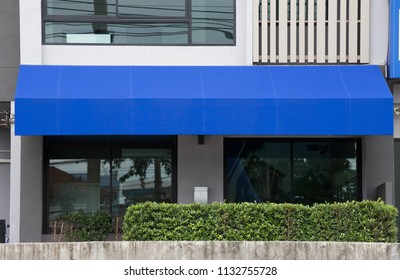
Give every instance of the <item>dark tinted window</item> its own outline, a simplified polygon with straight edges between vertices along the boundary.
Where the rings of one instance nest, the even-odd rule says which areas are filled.
[[[79,141],[80,137],[69,137],[68,141],[58,141],[48,136],[45,140],[46,166],[45,204],[45,231],[48,231],[57,217],[65,213],[70,213],[82,210],[86,212],[92,212],[101,209],[109,210],[114,217],[122,217],[127,207],[132,204],[146,201],[167,202],[175,202],[174,192],[175,186],[174,172],[176,168],[174,162],[175,141],[173,137],[154,137],[155,141],[145,141],[141,138],[135,139],[131,142],[132,138],[112,137],[105,141]]]
[[[320,202],[346,201],[359,199],[359,168],[358,164],[359,141],[351,139],[347,140],[319,141],[291,141],[287,140],[277,141],[257,139],[227,139],[225,143],[226,155],[226,197],[229,202],[268,202],[291,202],[309,204]]]

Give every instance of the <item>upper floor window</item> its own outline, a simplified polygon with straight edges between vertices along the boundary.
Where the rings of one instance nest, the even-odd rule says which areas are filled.
[[[44,0],[43,19],[44,44],[107,44],[130,45],[235,45],[235,0]]]

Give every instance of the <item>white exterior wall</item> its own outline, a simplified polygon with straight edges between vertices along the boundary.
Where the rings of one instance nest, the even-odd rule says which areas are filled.
[[[379,65],[386,65],[388,53],[389,39],[389,0],[370,0],[370,37],[370,64]]]

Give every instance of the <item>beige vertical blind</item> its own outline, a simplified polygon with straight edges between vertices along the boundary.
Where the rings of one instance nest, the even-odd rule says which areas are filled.
[[[253,63],[364,63],[369,63],[369,28],[370,0],[253,0]]]

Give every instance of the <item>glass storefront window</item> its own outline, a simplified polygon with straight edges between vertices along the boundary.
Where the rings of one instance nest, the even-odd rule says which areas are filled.
[[[229,155],[227,159],[228,181],[228,202],[241,202],[246,201],[251,202],[255,201],[260,202],[266,201],[277,202],[283,202],[287,200],[286,193],[290,193],[292,184],[290,154],[290,144],[286,143],[260,143],[252,145],[244,141],[239,141],[228,145]]]
[[[308,204],[319,202],[351,201],[357,199],[357,188],[358,184],[357,169],[356,146],[355,142],[322,142],[306,143],[293,143],[293,172],[294,180],[293,201]]]
[[[76,212],[81,209],[85,211],[92,212],[100,209],[104,209],[108,208],[109,193],[107,190],[107,183],[109,180],[109,166],[106,162],[107,150],[94,148],[88,148],[78,154],[75,149],[69,148],[50,148],[51,155],[47,172],[48,211],[49,219],[53,219],[64,213]]]
[[[308,204],[341,201],[355,200],[359,199],[359,173],[357,164],[358,160],[357,154],[359,141],[351,139],[347,140],[319,141],[291,141],[287,140],[277,141],[257,139],[227,139],[225,143],[226,157],[226,197],[228,202],[287,202]]]
[[[160,142],[156,140],[152,143],[139,141],[136,144],[140,147],[134,147],[135,143],[128,145],[122,137],[106,142],[75,141],[53,142],[53,138],[49,137],[45,149],[48,164],[46,170],[45,215],[47,224],[64,213],[71,213],[79,211],[92,212],[102,209],[110,210],[114,217],[122,217],[129,205],[145,201],[168,202],[175,202],[173,176],[175,168],[173,158],[174,152],[174,141],[172,137],[166,142]],[[97,145],[102,147],[90,147]]]
[[[147,201],[168,202],[172,202],[172,170],[171,149],[118,149],[114,151],[112,161],[112,191],[113,195],[112,204],[114,215],[120,216],[125,212],[126,206],[137,203]]]

